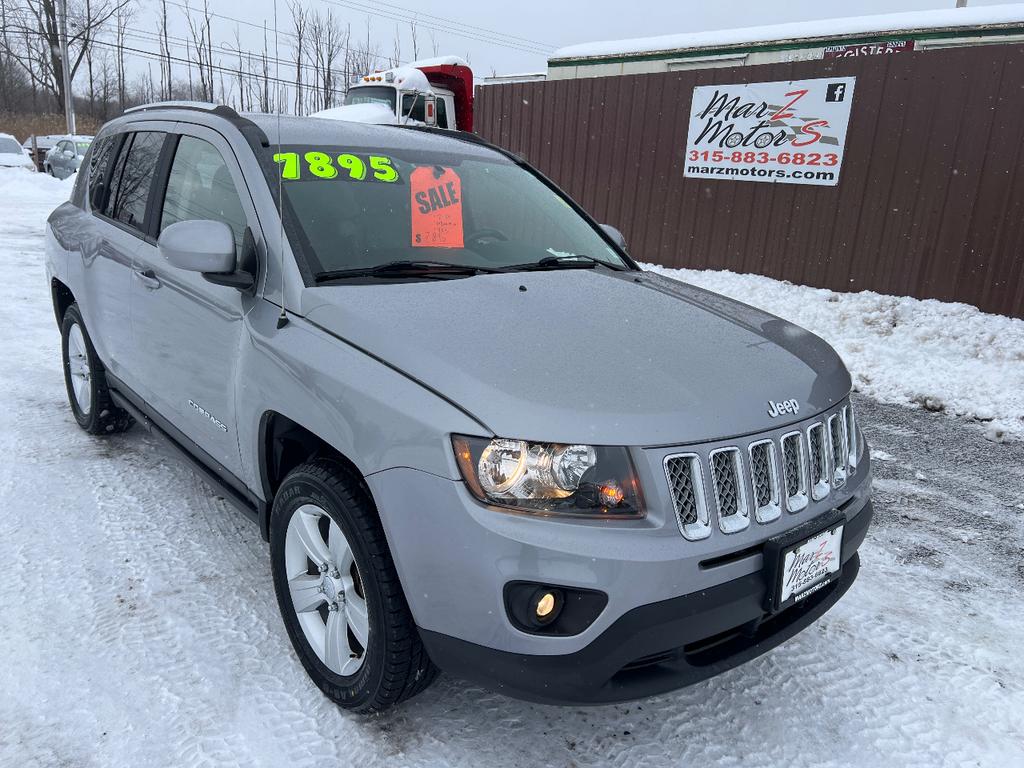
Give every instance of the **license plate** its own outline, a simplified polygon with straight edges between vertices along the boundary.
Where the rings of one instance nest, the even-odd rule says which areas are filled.
[[[783,606],[791,599],[795,602],[807,597],[833,578],[839,571],[841,564],[842,535],[844,526],[840,523],[809,538],[783,551],[778,586],[779,591],[778,605]]]

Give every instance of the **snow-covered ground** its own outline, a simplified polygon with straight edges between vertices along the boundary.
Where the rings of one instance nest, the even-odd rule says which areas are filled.
[[[1024,760],[1024,443],[986,441],[984,424],[857,396],[861,421],[875,450],[876,521],[862,550],[862,574],[848,595],[815,626],[758,660],[690,689],[636,703],[587,709],[529,705],[444,677],[423,695],[383,717],[361,718],[336,709],[310,684],[289,645],[275,605],[266,547],[252,526],[139,428],[104,441],[81,433],[66,406],[57,333],[41,268],[44,217],[70,189],[70,184],[19,172],[0,175],[0,445],[0,746],[1,766],[367,766],[881,766],[1018,766]],[[839,332],[858,327],[855,304],[828,301],[830,295],[776,284],[780,311],[785,291],[801,291],[801,304],[820,302],[822,315],[849,311],[850,319],[833,325],[794,315],[841,346],[871,332]],[[871,354],[884,346],[863,339],[862,358],[850,360],[855,371],[888,376],[901,357]],[[721,275],[722,291],[768,295],[770,282]],[[890,317],[913,324],[902,299],[893,301]],[[974,318],[979,333],[999,332],[999,319]],[[979,348],[965,327],[955,346]],[[708,284],[715,276],[694,273],[693,280]]]

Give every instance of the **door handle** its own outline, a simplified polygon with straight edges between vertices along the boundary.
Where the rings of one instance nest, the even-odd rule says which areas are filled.
[[[133,272],[134,277],[140,281],[147,289],[152,290],[158,289],[161,285],[160,280],[156,277],[155,272],[151,269],[141,270],[135,269]]]

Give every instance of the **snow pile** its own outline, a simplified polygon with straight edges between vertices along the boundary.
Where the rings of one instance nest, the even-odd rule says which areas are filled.
[[[427,77],[421,70],[411,67],[403,67],[392,70],[395,86],[403,90],[420,92],[425,93],[432,93],[431,85]]]
[[[883,295],[872,292],[848,293],[798,286],[761,276],[719,271],[678,270],[643,264],[648,269],[740,300],[786,319],[824,338],[840,353],[849,368],[856,389],[883,402],[921,406],[929,410],[944,410],[989,422],[988,431],[991,440],[1000,441],[1011,435],[1024,439],[1024,320],[983,313],[971,305]]]
[[[374,124],[389,124],[393,125],[400,123],[397,117],[385,104],[378,102],[369,102],[329,108],[313,114],[312,117],[350,122]]]
[[[674,34],[643,38],[595,42],[568,46],[556,50],[549,60],[700,48],[720,47],[791,40],[831,38],[862,34],[883,37],[904,35],[910,31],[950,29],[985,25],[1014,24],[1024,21],[1024,4],[1002,5],[940,9],[810,21],[753,27]]]
[[[16,219],[19,224],[27,228],[42,228],[50,212],[69,197],[77,175],[73,175],[63,180],[59,180],[46,174],[25,168],[2,168],[0,172],[0,211],[3,217]]]

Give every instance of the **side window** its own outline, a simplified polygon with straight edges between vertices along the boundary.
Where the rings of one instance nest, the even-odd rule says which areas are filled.
[[[111,182],[111,189],[105,212],[111,218],[144,232],[146,208],[150,189],[157,165],[165,134],[161,132],[140,132],[132,135],[119,155]]]
[[[450,126],[448,121],[446,99],[440,96],[436,100],[436,121],[437,127],[444,128],[449,128]]]
[[[243,207],[228,167],[220,153],[213,145],[203,140],[184,135],[178,143],[168,180],[161,218],[160,230],[180,221],[195,220],[212,220],[226,222],[231,228],[235,239],[236,249],[240,249],[247,223]]]
[[[402,117],[423,123],[425,119],[425,101],[422,95],[407,94],[403,96],[402,105]]]
[[[113,202],[117,196],[124,167],[134,134],[129,134],[124,137],[114,162],[107,186],[100,210],[105,216],[112,217]]]
[[[87,155],[87,161],[84,168],[79,172],[75,185],[72,202],[83,209],[87,198],[91,207],[96,206],[97,194],[102,191],[102,185],[108,166],[112,141],[111,137],[107,136],[96,140],[91,146]]]

